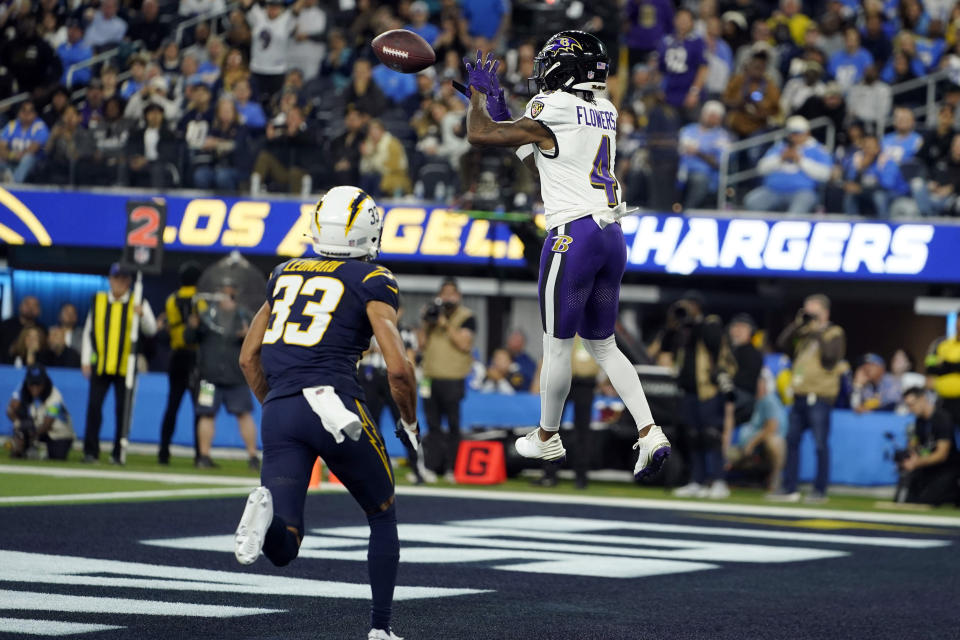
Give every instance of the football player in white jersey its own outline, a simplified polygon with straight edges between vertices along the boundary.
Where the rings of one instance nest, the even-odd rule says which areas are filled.
[[[526,457],[559,462],[566,456],[559,433],[562,410],[571,385],[571,356],[575,334],[603,369],[635,420],[639,431],[635,477],[642,478],[657,473],[671,452],[670,443],[654,421],[635,369],[615,344],[614,329],[618,313],[620,286],[626,263],[626,245],[618,219],[626,210],[613,169],[615,163],[617,110],[605,96],[609,59],[605,45],[593,35],[579,31],[563,31],[551,37],[534,60],[534,78],[539,92],[527,105],[524,116],[511,122],[496,75],[496,65],[490,57],[467,64],[471,96],[467,117],[467,135],[471,144],[518,148],[518,155],[528,163],[531,155],[540,175],[548,234],[541,255],[539,289],[541,317],[544,330],[540,427],[516,442],[517,452]]]

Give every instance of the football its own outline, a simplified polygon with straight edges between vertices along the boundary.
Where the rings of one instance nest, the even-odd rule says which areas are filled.
[[[417,73],[434,64],[436,60],[436,55],[429,43],[416,33],[403,29],[396,29],[382,33],[372,41],[373,50],[378,59],[389,68],[404,73]]]

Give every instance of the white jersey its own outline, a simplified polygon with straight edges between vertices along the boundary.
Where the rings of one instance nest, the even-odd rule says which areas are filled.
[[[583,217],[605,212],[621,202],[622,192],[613,171],[616,155],[616,127],[618,112],[612,103],[605,98],[597,97],[594,102],[587,101],[571,92],[555,91],[536,95],[527,105],[524,115],[544,125],[551,133],[555,142],[554,150],[545,151],[534,145],[527,145],[517,151],[521,159],[533,152],[541,180],[541,192],[545,207],[546,227],[550,229]]]
[[[284,74],[288,68],[288,46],[291,40],[291,36],[296,26],[296,18],[291,11],[286,10],[274,20],[270,20],[264,8],[254,4],[247,13],[247,21],[251,28],[252,36],[250,70],[254,73],[266,75],[277,75]]]

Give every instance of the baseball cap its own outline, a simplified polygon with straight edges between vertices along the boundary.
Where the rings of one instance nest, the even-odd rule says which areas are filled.
[[[802,116],[795,115],[788,118],[786,122],[786,129],[788,133],[809,133],[810,129],[809,122]]]
[[[163,107],[156,102],[150,100],[144,107],[144,112],[143,110],[144,115],[153,110],[158,110],[163,112]]]
[[[29,386],[32,385],[42,385],[46,383],[47,375],[43,366],[41,365],[33,365],[27,369],[25,377],[25,384]]]
[[[863,364],[874,364],[876,365],[885,366],[885,362],[883,358],[879,355],[875,353],[867,353],[863,358]]]
[[[745,313],[737,313],[731,320],[730,324],[744,323],[748,325],[753,328],[756,328],[756,324],[753,319],[749,314]]]
[[[125,276],[128,277],[132,277],[132,272],[118,262],[115,262],[111,264],[109,271],[109,277],[121,277]]]

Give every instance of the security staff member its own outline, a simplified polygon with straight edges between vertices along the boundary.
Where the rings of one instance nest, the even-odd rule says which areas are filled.
[[[121,427],[125,411],[125,380],[129,355],[131,351],[131,331],[135,314],[140,314],[140,331],[147,336],[153,336],[157,330],[157,323],[148,301],[144,300],[139,307],[135,307],[132,295],[132,274],[114,262],[109,269],[109,290],[95,293],[84,327],[81,361],[83,373],[90,381],[84,444],[84,463],[98,462],[103,402],[110,387],[114,387],[115,401],[116,429],[112,458],[113,464],[122,464],[120,454]]]
[[[192,399],[191,409],[196,402],[194,380],[196,364],[196,345],[187,343],[183,337],[187,318],[196,313],[194,297],[197,291],[196,285],[202,272],[197,263],[191,261],[183,264],[179,271],[180,288],[166,299],[165,308],[170,339],[171,355],[168,371],[169,388],[167,404],[162,423],[160,445],[158,459],[160,464],[169,464],[170,453],[169,448],[175,428],[177,415],[184,393],[189,391]],[[195,460],[199,455],[196,433],[196,419],[194,419]]]
[[[462,296],[456,281],[448,278],[442,284],[436,300],[424,312],[421,343],[423,347],[422,365],[424,376],[424,405],[430,438],[425,441],[427,468],[442,473],[444,469],[453,472],[460,441],[460,405],[465,393],[465,380],[471,370],[473,360],[472,353],[476,328],[476,320],[472,311],[461,305]],[[445,416],[449,431],[446,439],[446,446],[442,446],[441,425]],[[433,480],[432,474],[427,474],[427,482]]]

